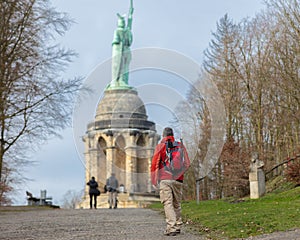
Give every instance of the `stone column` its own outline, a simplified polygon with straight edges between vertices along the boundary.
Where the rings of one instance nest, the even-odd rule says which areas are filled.
[[[156,134],[156,132],[155,131],[151,131],[151,133],[149,135],[149,143],[148,141],[149,150],[147,151],[149,159],[148,158],[149,167],[149,171],[148,176],[149,180],[148,191],[151,192],[153,191],[151,180],[151,168],[152,160],[156,146],[157,145],[160,138],[160,135]]]
[[[98,158],[97,160],[98,154],[98,150],[96,149],[90,149],[89,152],[90,167],[89,170],[88,168],[90,177],[93,176],[96,178],[98,177]]]
[[[152,158],[154,150],[152,148],[147,150],[148,165],[149,167],[148,166],[147,179],[148,184],[147,187],[147,192],[151,192],[152,190],[151,175],[151,168]]]
[[[83,155],[85,155],[85,184],[89,181],[91,177],[90,174],[90,156],[89,152],[87,152]],[[85,187],[85,196],[88,196],[89,188],[86,184]]]
[[[90,179],[91,175],[90,177],[90,163],[89,144],[90,139],[89,138],[86,134],[82,139],[84,143],[85,153],[84,151],[85,165],[85,183],[87,183]],[[86,184],[85,189],[85,196],[88,195],[88,187]]]
[[[131,193],[136,191],[137,185],[137,178],[136,180],[137,173],[136,164],[137,166],[136,152],[136,148],[132,146],[125,148],[126,156],[126,189]]]
[[[109,178],[111,174],[113,171],[113,160],[115,156],[115,147],[113,146],[109,146],[111,147],[107,147],[106,152],[106,174],[107,174],[106,178]]]
[[[257,199],[264,195],[265,193],[265,174],[263,170],[263,167],[264,165],[262,161],[255,159],[256,160],[252,160],[252,162],[250,166],[249,180],[250,182],[250,198],[253,199]]]

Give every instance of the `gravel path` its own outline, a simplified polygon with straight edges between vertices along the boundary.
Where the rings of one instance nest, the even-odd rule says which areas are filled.
[[[64,210],[60,209],[52,210],[33,210],[35,209],[25,210],[21,209],[15,210],[0,210],[0,240],[103,240],[158,240],[162,239],[191,240],[203,240],[207,238],[193,234],[187,230],[187,226],[184,226],[182,233],[174,237],[168,236],[163,236],[165,225],[164,216],[157,211],[146,209],[112,209],[82,210]],[[247,239],[260,240],[277,240],[281,239],[294,240],[300,239],[300,229],[266,235]]]
[[[7,240],[82,240],[130,240],[156,240],[173,238],[170,236],[163,236],[163,232],[165,227],[165,222],[163,217],[159,212],[147,209],[113,209],[81,210],[66,210],[58,209],[56,210],[10,211],[4,211],[0,212],[0,240]],[[175,239],[187,239],[191,240],[198,239],[205,239],[183,230],[180,235],[175,236]]]

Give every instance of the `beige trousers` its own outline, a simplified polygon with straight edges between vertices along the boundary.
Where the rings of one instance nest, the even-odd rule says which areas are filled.
[[[175,232],[176,230],[180,230],[182,224],[183,224],[181,216],[181,210],[182,188],[183,183],[173,180],[162,180],[160,183],[160,200],[164,207],[165,214],[166,220],[167,225],[166,232]]]
[[[117,191],[113,191],[115,192],[109,192],[109,207],[113,207],[113,209],[116,205],[117,197]]]

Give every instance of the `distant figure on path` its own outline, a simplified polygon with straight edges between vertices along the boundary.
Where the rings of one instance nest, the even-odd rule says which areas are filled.
[[[164,235],[171,236],[175,236],[181,232],[181,225],[183,224],[181,216],[181,204],[184,173],[190,166],[190,160],[181,140],[180,142],[175,141],[172,128],[166,127],[163,132],[163,138],[161,141],[156,147],[152,160],[151,169],[151,181],[155,189],[159,188],[160,194],[160,199],[164,206],[167,226]]]
[[[100,192],[98,188],[98,184],[95,180],[95,177],[92,177],[90,181],[86,184],[89,186],[90,204],[90,209],[92,209],[93,203],[92,205],[93,201],[93,197],[94,199],[94,207],[96,210],[97,206],[97,196],[101,195],[100,194]]]
[[[117,190],[119,186],[118,180],[116,178],[114,173],[112,173],[110,177],[107,179],[106,184],[107,189],[109,196],[109,207],[111,210],[112,206],[115,210],[117,207]]]

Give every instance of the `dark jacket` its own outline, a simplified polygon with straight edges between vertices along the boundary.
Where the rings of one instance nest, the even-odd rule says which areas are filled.
[[[98,186],[98,183],[94,180],[93,179],[91,180],[86,184],[89,185],[90,189],[89,187],[89,194],[97,194],[98,192],[98,188],[97,190]]]

